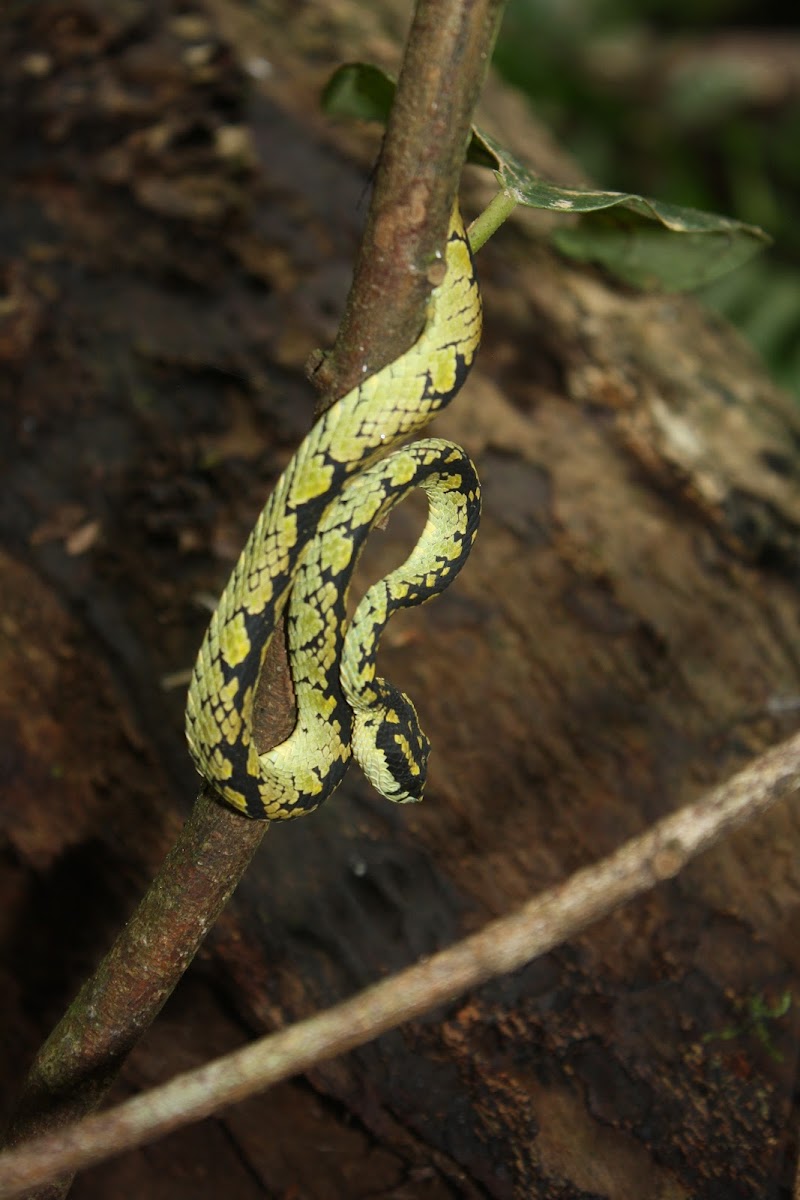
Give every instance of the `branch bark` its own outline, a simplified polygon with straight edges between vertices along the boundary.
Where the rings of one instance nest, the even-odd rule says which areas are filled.
[[[375,180],[373,196],[344,317],[333,351],[315,373],[314,381],[324,392],[318,408],[321,412],[363,378],[394,360],[416,339],[424,321],[426,300],[436,280],[431,274],[444,241],[470,134],[472,115],[487,72],[506,0],[456,0],[445,5],[439,0],[420,0],[415,12]]]
[[[334,1056],[342,1054],[504,972],[515,970],[574,935],[637,895],[676,875],[690,860],[800,786],[800,734],[766,752],[720,787],[661,821],[598,864],[577,872],[568,880],[446,950],[330,1009],[109,1110],[0,1156],[0,1200],[21,1195],[66,1171],[73,1172],[184,1126]]]

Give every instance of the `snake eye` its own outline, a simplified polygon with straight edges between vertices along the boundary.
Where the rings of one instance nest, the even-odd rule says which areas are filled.
[[[410,699],[401,692],[391,689],[391,701],[382,710],[356,714],[352,742],[354,753],[362,769],[372,784],[384,797],[397,803],[421,801],[426,779],[430,742],[420,727],[416,712]]]

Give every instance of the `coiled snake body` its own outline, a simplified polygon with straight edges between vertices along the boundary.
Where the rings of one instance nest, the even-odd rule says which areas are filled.
[[[341,781],[352,752],[377,789],[398,803],[421,798],[429,748],[410,699],[374,672],[379,635],[394,610],[421,603],[445,588],[464,563],[475,536],[480,512],[479,486],[473,465],[460,448],[440,439],[426,439],[382,457],[390,449],[423,428],[456,394],[471,365],[481,336],[481,304],[465,230],[455,208],[448,236],[444,281],[432,291],[423,333],[408,351],[340,399],[317,422],[284,471],[250,535],[211,620],[195,665],[187,699],[186,736],[197,769],[231,806],[254,818],[285,818],[313,811]],[[414,486],[428,493],[429,511],[425,529],[406,563],[368,591],[345,634],[345,605],[349,580],[369,530]],[[253,706],[258,679],[269,642],[287,602],[289,646],[298,717],[294,732],[279,746],[260,754],[253,740]]]

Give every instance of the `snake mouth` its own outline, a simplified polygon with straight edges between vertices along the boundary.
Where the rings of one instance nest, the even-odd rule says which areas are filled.
[[[412,786],[406,786],[395,779],[396,787],[391,787],[386,781],[386,775],[381,776],[380,785],[375,778],[368,776],[375,787],[386,798],[397,804],[412,804],[421,802],[424,798],[425,777],[423,772],[422,780],[416,779]]]
[[[425,798],[421,792],[419,794],[401,793],[389,797],[394,803],[402,805],[420,803]]]

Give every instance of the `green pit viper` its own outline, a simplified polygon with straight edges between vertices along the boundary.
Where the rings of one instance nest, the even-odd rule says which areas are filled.
[[[462,568],[474,540],[480,515],[480,489],[474,466],[460,447],[433,437],[383,455],[420,430],[447,405],[459,389],[475,357],[481,334],[481,302],[467,237],[457,206],[452,213],[445,254],[443,280],[431,293],[423,332],[408,351],[353,389],[323,414],[286,467],[249,537],[210,622],[192,674],[186,709],[186,737],[195,767],[229,805],[254,819],[283,819],[312,812],[340,783],[352,753],[376,789],[396,803],[422,799],[429,747],[410,699],[376,674],[375,661],[380,633],[394,610],[419,604],[442,591]],[[345,633],[348,582],[368,533],[412,487],[423,487],[429,499],[428,521],[406,563],[368,590]],[[253,737],[254,698],[267,647],[287,604],[289,650],[298,721],[288,740],[260,754]]]

